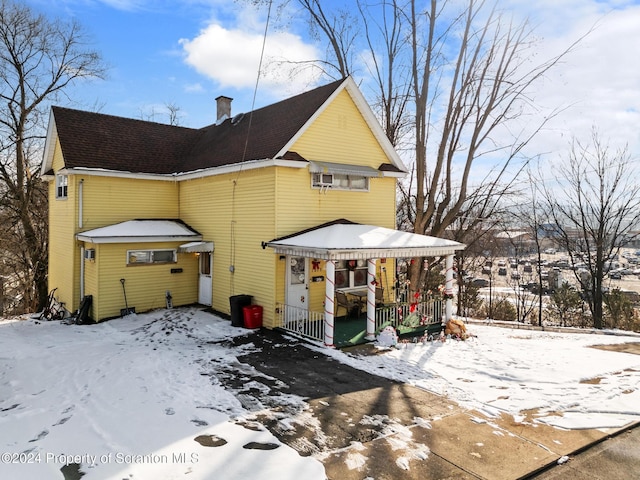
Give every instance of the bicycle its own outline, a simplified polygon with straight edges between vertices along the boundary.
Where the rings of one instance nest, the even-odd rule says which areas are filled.
[[[45,318],[48,320],[60,320],[64,318],[66,314],[66,311],[64,307],[64,302],[59,302],[55,297],[55,292],[58,288],[53,288],[50,292],[48,296],[47,303],[44,308],[42,312],[38,318],[41,319]]]

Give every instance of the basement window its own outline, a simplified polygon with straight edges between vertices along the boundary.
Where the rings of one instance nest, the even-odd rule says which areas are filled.
[[[68,176],[66,175],[56,174],[56,199],[66,199],[68,195]]]
[[[127,265],[159,264],[176,263],[176,250],[131,250],[127,251]]]

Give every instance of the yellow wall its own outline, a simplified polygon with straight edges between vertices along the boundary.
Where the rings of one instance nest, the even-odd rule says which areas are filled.
[[[96,248],[96,261],[85,260],[85,293],[93,296],[92,318],[100,320],[120,316],[120,312],[127,305],[135,308],[137,312],[166,307],[165,295],[168,289],[171,293],[174,306],[186,305],[197,302],[198,290],[198,260],[195,254],[177,253],[177,263],[159,264],[127,265],[127,251],[142,249],[177,249],[179,242],[161,242],[157,243],[105,244],[94,245],[87,242],[86,248]],[[182,273],[171,273],[171,269],[183,269]],[[120,280],[125,279],[125,287],[124,292]],[[126,290],[126,305],[124,296]]]
[[[51,180],[49,186],[50,207],[49,212],[49,289],[57,288],[57,297],[71,313],[78,309],[80,299],[80,259],[82,243],[74,240],[77,233],[137,218],[152,219],[178,219],[179,206],[178,195],[179,187],[177,182],[108,177],[89,175],[68,175],[68,195],[66,199],[55,199],[55,180]],[[59,143],[55,151],[53,169],[57,171],[64,167]],[[94,294],[94,304],[99,311],[101,301],[109,299]],[[82,185],[82,228],[79,221],[80,210],[79,203],[81,183]],[[85,294],[91,294],[85,289]]]
[[[82,175],[74,178],[74,184],[76,188],[79,181],[83,180],[83,226],[81,230],[85,231],[133,219],[177,219],[179,215],[179,208],[178,197],[179,187],[178,182]]]
[[[377,169],[382,163],[390,163],[388,159],[375,138],[347,91],[343,90],[335,99],[318,117],[310,127],[295,143],[290,150],[295,151],[308,160],[327,161],[331,162],[370,166]]]
[[[269,323],[273,317],[275,289],[274,254],[270,249],[263,249],[261,243],[274,239],[275,211],[274,203],[275,181],[275,167],[271,167],[185,181],[180,183],[180,215],[183,220],[202,234],[204,241],[214,241],[213,268],[213,287],[212,308],[223,313],[230,313],[229,296],[242,294],[253,295],[253,303],[264,306],[265,323]],[[230,272],[232,265],[235,272]]]
[[[76,246],[75,236],[77,221],[76,206],[77,208],[76,189],[70,184],[68,188],[68,197],[64,199],[56,199],[56,186],[54,179],[49,184],[49,247],[48,284],[49,290],[56,288],[56,298],[60,301],[65,303],[65,308],[74,312],[78,305],[79,251]],[[64,166],[59,142],[57,143],[54,154],[53,168],[57,171]]]
[[[277,198],[276,237],[284,236],[311,227],[341,218],[364,224],[395,228],[396,204],[396,178],[370,178],[368,191],[352,191],[335,189],[323,190],[312,188],[309,169],[279,168],[277,174]],[[306,159],[367,166],[377,169],[381,164],[389,161],[346,91],[342,91],[332,104],[325,110],[291,148]],[[312,311],[324,311],[325,282],[312,282],[309,286],[309,306]],[[285,302],[285,288],[284,267],[277,269],[277,302]],[[392,286],[394,277],[393,262],[388,260],[385,267]],[[319,272],[309,271],[309,277],[326,274],[325,265],[323,261]],[[378,279],[382,279],[381,264],[377,263]],[[391,292],[385,291],[385,296]]]

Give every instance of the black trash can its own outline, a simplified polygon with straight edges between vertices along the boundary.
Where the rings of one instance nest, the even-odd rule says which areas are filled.
[[[250,295],[236,295],[230,297],[231,322],[232,326],[240,327],[244,327],[244,318],[243,307],[250,306],[253,297]]]

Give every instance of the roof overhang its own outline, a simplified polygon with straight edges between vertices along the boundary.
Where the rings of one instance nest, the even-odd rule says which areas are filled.
[[[337,223],[319,227],[303,232],[267,242],[263,246],[272,248],[279,254],[309,257],[327,260],[344,260],[378,258],[405,258],[425,256],[440,256],[453,255],[456,251],[465,249],[465,245],[458,242],[440,238],[400,231],[371,225]]]
[[[213,242],[199,241],[191,242],[183,244],[178,247],[178,252],[183,253],[196,253],[213,252],[214,248]]]
[[[193,230],[183,223],[175,220],[131,220],[116,224],[95,229],[79,233],[76,236],[77,240],[97,244],[132,243],[171,242],[178,242],[201,241],[203,236]]]

